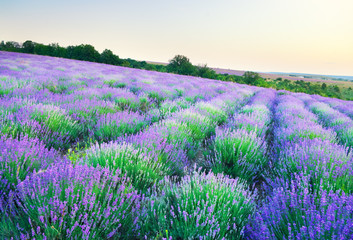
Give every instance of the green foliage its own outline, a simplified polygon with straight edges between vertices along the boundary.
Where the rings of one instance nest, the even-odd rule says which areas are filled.
[[[193,159],[196,157],[196,153],[199,147],[200,143],[194,140],[192,132],[186,124],[172,119],[170,119],[163,121],[164,122],[160,125],[167,127],[168,131],[164,132],[162,126],[161,129],[161,133],[164,134],[165,138],[166,138],[167,142],[175,146],[178,146],[186,151],[187,155],[188,155],[189,159]]]
[[[96,144],[86,151],[86,156],[83,161],[84,163],[95,167],[98,166],[107,167],[111,170],[120,169],[131,181],[133,186],[138,190],[145,191],[164,177],[170,175],[170,171],[160,159],[153,158],[147,155],[139,149],[134,147],[130,144],[124,143],[120,144],[112,143],[104,144],[100,145]]]
[[[192,105],[188,102],[182,99],[179,100],[169,101],[168,100],[163,102],[160,107],[159,109],[161,113],[162,116],[165,117],[171,116],[172,114],[182,109],[186,109]]]
[[[255,72],[248,71],[243,74],[243,75],[245,83],[252,85],[255,85],[256,84],[262,79],[259,74]]]
[[[21,46],[18,42],[12,41],[8,41],[6,42],[2,41],[0,45],[0,50],[5,51],[16,52],[20,52],[22,51]]]
[[[122,97],[121,98],[117,98],[116,97],[115,102],[121,111],[123,111],[129,109],[132,103],[131,99],[127,99]]]
[[[103,82],[109,86],[109,87],[114,88],[124,88],[128,85],[127,84],[123,82],[118,82],[120,81],[112,79],[110,80],[106,80]]]
[[[11,116],[11,112],[7,111],[0,111],[1,124],[0,125],[0,131],[1,135],[8,137],[15,138],[13,139],[18,138],[22,135],[26,135],[30,137],[31,138],[33,138],[37,136],[37,134],[35,130],[31,125],[33,125],[29,122],[24,124],[18,119],[13,119]]]
[[[256,132],[249,132],[245,129],[239,129],[230,131],[229,129],[221,130],[222,129],[217,129],[214,143],[215,155],[214,163],[212,168],[214,172],[223,172],[230,175],[234,178],[239,177],[246,180],[250,183],[262,177],[262,173],[268,162],[266,155],[266,146],[262,138],[258,138]]]
[[[92,45],[84,44],[80,44],[82,45],[75,46],[71,46],[67,47],[67,53],[68,57],[73,59],[89,61],[94,62],[99,62],[100,58],[100,56],[99,52],[95,50],[95,49]]]
[[[8,95],[12,93],[14,88],[11,87],[11,88],[2,87],[2,85],[0,85],[0,97],[2,97],[6,95]]]
[[[24,42],[22,46],[23,47],[23,51],[26,53],[34,53],[35,45],[35,43],[29,40],[28,40]]]
[[[56,85],[52,84],[48,84],[45,86],[50,92],[58,94],[61,94],[65,93],[68,88],[67,86],[63,85]]]
[[[61,148],[68,149],[70,145],[68,143],[72,143],[80,137],[82,133],[82,128],[77,121],[73,120],[70,116],[68,116],[63,113],[58,109],[51,109],[50,110],[51,106],[43,106],[43,108],[35,110],[32,114],[31,118],[39,123],[44,125],[49,132],[48,132],[47,136],[39,136],[39,138],[44,137],[48,138],[43,140],[47,145],[49,147],[53,147],[57,149]],[[51,136],[50,137],[51,133],[57,133],[61,137],[65,138],[68,141],[61,142],[56,141],[55,136]]]
[[[18,227],[19,225],[22,226],[26,226],[28,223],[28,219],[25,219],[18,216],[14,216],[13,214],[9,213],[8,214],[9,209],[6,209],[6,211],[0,211],[0,239],[11,239],[15,236],[20,236],[22,232],[21,231]],[[8,215],[11,214],[11,217]]]
[[[207,68],[207,64],[200,66],[197,67],[197,76],[204,78],[215,79],[216,79],[217,75],[217,73],[212,69],[208,67]]]
[[[112,51],[107,49],[105,49],[100,55],[99,62],[107,64],[116,65],[120,65],[124,62],[116,55],[114,55]]]
[[[115,87],[120,88],[124,88],[128,85],[126,83],[120,82],[116,84]]]
[[[77,145],[75,147],[68,149],[66,156],[69,161],[74,165],[84,159],[86,155],[86,151],[93,145],[95,144],[92,139],[87,139],[89,140],[82,145],[79,143],[77,143]]]
[[[168,65],[167,68],[169,72],[171,72],[184,75],[195,75],[197,68],[193,66],[188,58],[182,55],[177,55],[172,59],[170,60]]]
[[[141,97],[139,100],[139,107],[140,111],[144,113],[148,111],[147,110],[155,106],[149,101],[148,101],[147,97]]]
[[[199,113],[203,114],[205,116],[209,117],[216,125],[220,125],[226,122],[226,121],[228,117],[225,111],[224,111],[218,107],[210,103],[200,102],[195,107]]]
[[[137,91],[138,93],[141,89],[141,87],[131,86],[129,90],[130,90],[132,93],[137,94]]]
[[[140,120],[134,119],[129,122],[124,122],[119,120],[117,121],[113,121],[104,123],[104,122],[98,126],[95,132],[95,138],[101,142],[116,140],[118,137],[126,135],[135,134],[141,130],[141,129],[147,125],[147,122]],[[109,116],[109,114],[106,115]]]
[[[159,105],[165,100],[165,96],[164,98],[160,93],[156,92],[149,92],[148,94],[148,98],[152,101],[156,103],[157,106],[161,106]]]
[[[184,91],[181,89],[175,89],[176,93],[177,98],[178,97],[182,97],[184,95]]]
[[[222,175],[207,174],[196,171],[190,176],[183,177],[180,182],[176,184],[167,179],[162,183],[164,187],[161,192],[155,191],[151,197],[146,199],[144,206],[143,214],[141,217],[142,235],[146,235],[148,239],[160,239],[164,237],[175,239],[244,239],[244,229],[250,217],[255,209],[254,196],[250,194],[245,185],[241,181],[226,178]]]
[[[103,82],[109,86],[109,87],[113,88],[115,85],[117,81],[117,80],[112,79],[110,80],[106,80]]]
[[[191,110],[187,110],[183,112],[182,112],[178,119],[187,126],[191,133],[194,140],[198,142],[203,140],[208,137],[209,137],[214,133],[216,125],[209,117],[201,115],[200,113],[195,112]]]

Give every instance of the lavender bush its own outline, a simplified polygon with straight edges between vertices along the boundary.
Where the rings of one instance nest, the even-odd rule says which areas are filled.
[[[137,223],[141,197],[133,190],[119,170],[111,172],[106,169],[96,168],[80,165],[73,166],[69,163],[64,164],[57,164],[40,173],[38,173],[27,179],[18,186],[19,192],[17,202],[22,210],[21,218],[28,219],[28,226],[19,226],[27,231],[21,233],[21,238],[50,239],[102,239],[113,238],[130,239],[139,227]]]
[[[187,152],[183,149],[185,145],[183,141],[180,142],[176,141],[170,143],[168,139],[169,135],[178,134],[173,132],[174,129],[170,129],[163,127],[156,126],[149,128],[145,131],[138,134],[118,139],[120,143],[126,142],[130,143],[139,149],[155,159],[162,163],[167,167],[170,174],[174,176],[182,176],[185,174],[185,170],[190,164],[188,156],[190,156],[190,152]]]
[[[20,140],[2,137],[0,137],[0,208],[2,212],[12,198],[13,193],[17,190],[16,186],[28,176],[36,172],[46,169],[50,163],[60,161],[60,156],[58,152],[54,150],[48,150],[40,140],[36,139],[30,139],[26,136],[22,136]]]
[[[142,129],[142,128],[148,124],[145,120],[144,116],[137,113],[128,112],[120,112],[113,114],[108,114],[100,116],[97,123],[96,128],[95,135],[96,139],[102,142],[106,142],[114,140],[120,136],[127,134],[132,134],[136,133]]]
[[[124,143],[116,143],[113,142],[100,145],[96,144],[86,151],[84,163],[94,167],[100,166],[102,167],[106,167],[114,171],[119,168],[122,173],[127,175],[131,181],[133,186],[140,190],[146,190],[165,176],[170,175],[171,171],[167,167],[164,162],[154,156],[148,155],[141,151],[140,149],[136,148],[130,144]]]
[[[212,167],[215,172],[223,172],[230,175],[235,178],[239,177],[251,182],[258,180],[261,176],[263,170],[267,164],[266,149],[266,145],[263,139],[257,137],[256,132],[249,132],[244,129],[240,129],[234,130],[217,128],[214,143],[215,155],[214,162]]]
[[[176,115],[175,118],[181,122],[186,124],[191,132],[192,136],[193,137],[195,141],[200,141],[211,135],[214,132],[216,125],[209,117],[200,114],[192,109],[187,109],[186,111],[180,112],[182,113]]]
[[[324,122],[326,126],[331,127],[336,131],[342,143],[347,145],[348,146],[353,147],[353,121],[352,119],[336,110],[332,109],[331,107],[324,103],[316,102],[310,102],[309,107],[314,113],[318,115],[320,119]]]
[[[353,163],[352,164],[353,159],[352,154],[348,149],[342,146],[318,139],[314,139],[312,140],[308,139],[290,146],[287,146],[285,151],[282,151],[277,162],[275,162],[275,171],[277,171],[276,176],[281,176],[281,178],[289,180],[296,174],[304,173],[309,175],[312,185],[317,187],[320,186],[327,190],[331,189],[335,191],[338,190],[345,190],[347,193],[352,191]]]
[[[41,133],[38,133],[39,137],[45,141],[48,147],[53,147],[57,149],[61,148],[62,149],[68,149],[72,143],[78,140],[81,136],[82,129],[80,125],[74,120],[71,117],[67,116],[65,112],[61,109],[54,106],[46,105],[38,105],[40,106],[35,106],[35,110],[32,114],[32,118],[40,124],[43,124],[45,128],[48,132],[47,135],[53,134],[53,137],[60,137],[68,140],[67,141],[57,142],[56,139],[48,138],[44,136],[41,136]]]
[[[352,225],[353,221],[352,209],[353,205],[353,196],[342,193],[320,189],[317,193],[312,194],[309,178],[297,175],[296,179],[288,182],[279,179],[279,187],[275,187],[272,193],[262,202],[261,206],[255,214],[251,224],[247,228],[248,235],[250,239],[351,239],[353,235]]]
[[[239,180],[229,179],[221,174],[217,175],[211,173],[207,174],[196,170],[191,176],[184,177],[179,183],[175,184],[169,179],[165,180],[162,192],[156,192],[149,198],[145,201],[141,217],[142,235],[145,235],[145,239],[149,239],[157,237],[165,237],[175,239],[242,239],[244,235],[244,229],[255,208],[254,195],[248,191],[246,186]]]

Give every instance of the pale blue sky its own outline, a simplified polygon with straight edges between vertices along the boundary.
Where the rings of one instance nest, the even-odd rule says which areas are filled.
[[[177,54],[187,55],[194,64],[206,63],[210,66],[242,70],[298,72],[346,75],[353,75],[353,0],[298,0],[294,1],[284,0],[220,0],[216,1],[204,0],[157,0],[143,1],[139,0],[123,1],[103,0],[99,1],[79,0],[74,1],[64,0],[59,1],[47,0],[0,0],[0,40],[12,40],[20,42],[28,40],[44,43],[56,42],[64,46],[85,43],[91,44],[101,51],[107,48],[123,58],[129,57],[133,59],[166,62]]]

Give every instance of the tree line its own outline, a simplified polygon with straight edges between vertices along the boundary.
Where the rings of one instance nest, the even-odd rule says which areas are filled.
[[[234,82],[256,86],[269,88],[273,88],[279,90],[286,90],[294,92],[302,92],[310,94],[316,94],[328,97],[332,97],[347,100],[353,100],[353,90],[350,88],[343,90],[336,85],[328,85],[325,83],[320,84],[307,81],[291,81],[287,79],[278,78],[273,80],[262,78],[258,73],[249,71],[245,72],[243,76],[216,73],[213,69],[208,67],[206,64],[194,66],[187,57],[182,55],[177,55],[169,61],[169,65],[152,64],[145,61],[138,61],[130,58],[124,59],[121,58],[110,50],[106,49],[100,53],[92,45],[84,44],[73,46],[63,47],[56,43],[46,45],[28,40],[21,44],[13,41],[4,42],[0,42],[0,51],[8,51],[50,56],[94,62],[141,69],[163,72],[174,73],[184,75],[195,76],[217,80]]]

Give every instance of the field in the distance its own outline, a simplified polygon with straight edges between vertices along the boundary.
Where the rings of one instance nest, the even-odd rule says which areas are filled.
[[[347,88],[352,87],[353,89],[353,77],[347,77],[347,79],[337,80],[338,76],[336,76],[336,78],[328,76],[322,75],[299,74],[281,73],[267,73],[259,72],[260,76],[264,78],[265,79],[269,79],[274,80],[278,78],[287,79],[291,81],[305,81],[322,84],[322,83],[326,83],[328,85],[336,85],[340,87]],[[223,74],[225,73],[240,76],[241,76],[247,71],[237,70],[226,69],[216,68],[212,68],[218,73]],[[305,76],[307,77],[302,77]]]
[[[328,85],[336,85],[343,88],[349,88],[349,87],[353,88],[353,76],[338,76],[324,75],[310,74],[288,73],[274,72],[272,73],[258,72],[262,78],[272,80],[274,80],[278,78],[287,79],[291,81],[306,81],[320,84],[325,83]],[[239,76],[243,76],[246,71],[244,70],[239,70],[219,68],[211,68],[217,73],[222,74],[226,74]],[[151,64],[163,65],[167,65],[167,63],[147,61]]]
[[[353,155],[353,102],[249,86],[227,82],[57,58],[0,51],[0,239],[15,239],[353,239]]]

